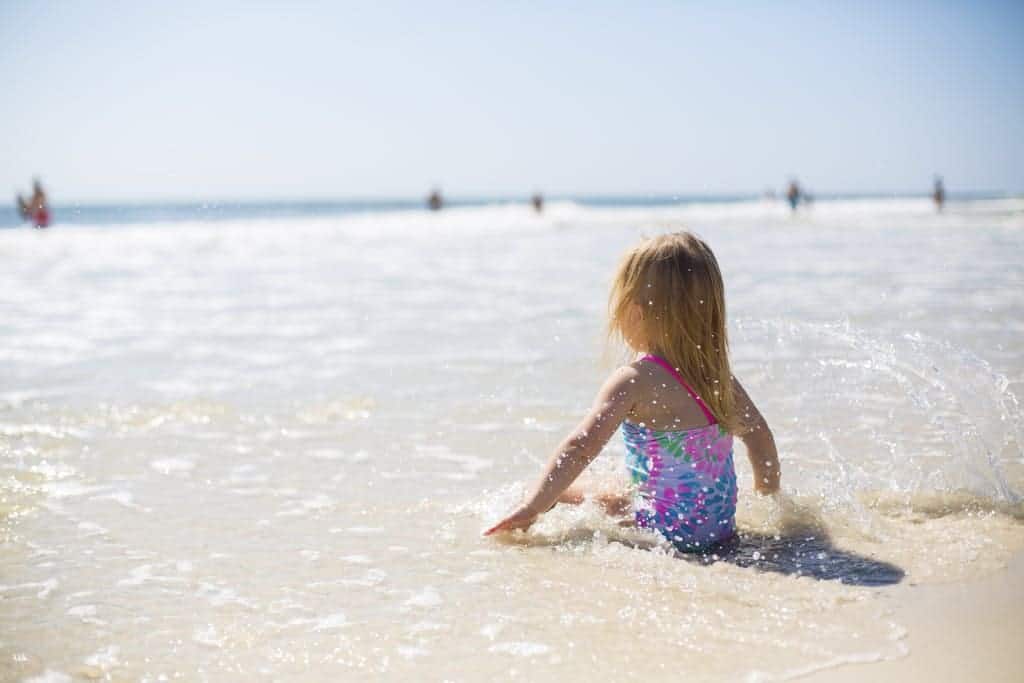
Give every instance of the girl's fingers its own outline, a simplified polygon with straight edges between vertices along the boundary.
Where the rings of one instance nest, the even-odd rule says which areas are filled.
[[[504,529],[508,524],[508,520],[503,520],[490,528],[486,530],[483,534],[484,536],[488,536],[493,534],[499,531]]]
[[[532,520],[526,523],[522,520],[516,517],[509,517],[499,522],[483,533],[484,536],[488,536],[501,531],[507,531],[519,528],[526,528],[532,524]]]
[[[485,537],[501,531],[505,531],[517,529],[525,529],[532,525],[536,519],[537,515],[525,512],[519,509],[482,533]]]

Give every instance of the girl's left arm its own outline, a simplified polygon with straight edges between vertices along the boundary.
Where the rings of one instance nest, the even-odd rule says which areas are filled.
[[[638,390],[638,373],[633,367],[625,366],[613,373],[598,392],[591,410],[573,431],[565,438],[551,457],[533,491],[522,504],[502,520],[487,530],[483,535],[489,535],[497,532],[528,528],[540,515],[555,505],[561,493],[565,491],[599,453],[629,413],[635,403]]]

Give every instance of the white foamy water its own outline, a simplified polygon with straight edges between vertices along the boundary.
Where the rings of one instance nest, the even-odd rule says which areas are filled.
[[[744,203],[601,209],[554,203],[542,218],[516,206],[255,221],[0,231],[0,529],[0,680],[326,680],[637,679],[685,672],[691,680],[780,679],[842,663],[901,657],[907,631],[881,604],[893,584],[967,580],[999,569],[1024,546],[1021,394],[1024,389],[1024,200],[953,203],[939,216],[924,199],[820,202],[794,220],[780,204]],[[726,276],[735,367],[777,433],[787,494],[781,504],[749,495],[749,469],[741,456],[740,542],[716,558],[683,558],[588,506],[552,511],[527,534],[495,542],[478,534],[516,499],[561,436],[579,418],[608,369],[601,365],[604,300],[617,257],[640,236],[685,227],[701,233],[716,251]],[[622,473],[622,447],[616,440],[585,477],[611,487]]]

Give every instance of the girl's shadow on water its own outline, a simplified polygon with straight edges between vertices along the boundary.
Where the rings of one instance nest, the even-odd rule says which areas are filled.
[[[741,529],[731,538],[699,552],[677,550],[676,556],[686,561],[707,565],[722,562],[756,570],[840,582],[847,585],[864,586],[885,586],[899,583],[905,576],[904,570],[893,564],[834,547],[826,530],[817,524],[790,524],[783,533],[773,534]],[[579,527],[557,538],[541,539],[519,535],[504,537],[501,542],[517,545],[533,546],[585,542],[593,539],[595,530]],[[613,539],[638,549],[654,549],[658,544]]]
[[[866,586],[880,586],[898,584],[905,576],[904,570],[893,564],[834,547],[826,532],[820,529],[807,529],[803,533],[780,535],[773,535],[741,530],[730,539],[699,553],[688,552],[680,553],[681,557],[687,560],[704,564],[727,562],[741,567],[796,576],[806,576],[821,580],[835,580],[847,585]]]

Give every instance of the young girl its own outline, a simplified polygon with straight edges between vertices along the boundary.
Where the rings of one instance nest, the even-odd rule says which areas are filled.
[[[600,390],[589,413],[558,447],[530,495],[508,516],[487,530],[485,534],[528,528],[540,515],[559,502],[580,503],[584,496],[568,488],[622,424],[627,453],[626,462],[633,485],[632,504],[636,525],[657,531],[681,551],[695,551],[731,537],[735,533],[736,479],[732,456],[733,434],[746,444],[757,492],[768,494],[779,490],[780,470],[774,439],[766,422],[731,371],[728,356],[723,282],[717,262],[708,245],[690,233],[683,232],[651,238],[627,252],[616,274],[609,301],[609,333],[620,335],[639,358],[614,372]],[[597,500],[612,512],[628,509],[628,496],[604,495]]]

